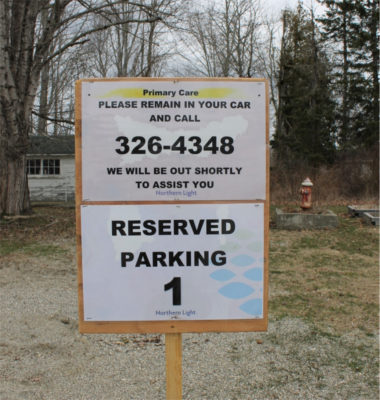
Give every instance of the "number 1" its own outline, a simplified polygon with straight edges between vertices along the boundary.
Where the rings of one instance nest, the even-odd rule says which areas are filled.
[[[179,277],[175,277],[168,283],[164,285],[164,290],[167,291],[171,289],[173,289],[173,294],[172,299],[173,305],[178,306],[176,305],[181,305],[181,278]]]

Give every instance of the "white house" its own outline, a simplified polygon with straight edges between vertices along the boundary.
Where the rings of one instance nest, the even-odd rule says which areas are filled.
[[[73,134],[66,136],[34,136],[30,137],[30,145],[27,157],[27,170],[30,195],[31,201],[73,201],[75,198],[75,144]]]

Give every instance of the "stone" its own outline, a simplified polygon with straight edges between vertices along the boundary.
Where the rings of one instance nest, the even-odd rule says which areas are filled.
[[[325,212],[321,213],[310,213],[298,212],[292,213],[284,212],[277,207],[276,212],[275,222],[278,229],[300,230],[323,229],[332,229],[336,228],[339,224],[337,215],[330,210],[326,210]]]
[[[366,213],[379,212],[379,207],[374,205],[363,205],[359,206],[355,205],[350,205],[346,208],[348,208],[348,213],[353,217],[363,217],[363,214]]]
[[[379,215],[379,211],[372,211],[370,212],[364,212],[362,216],[363,221],[368,225],[379,226],[380,217]]]

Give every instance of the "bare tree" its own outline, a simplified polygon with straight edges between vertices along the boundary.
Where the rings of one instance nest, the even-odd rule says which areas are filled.
[[[141,18],[125,13],[121,22],[110,19],[95,27],[92,25],[94,15],[103,15],[112,16],[114,5],[125,1],[91,0],[2,0],[0,5],[0,214],[20,214],[27,211],[30,207],[29,195],[26,172],[26,155],[31,127],[33,105],[37,92],[41,72],[44,66],[66,51],[87,41],[90,34],[127,22],[135,22],[151,24],[165,18],[149,5],[136,3],[142,10]],[[52,44],[58,36],[64,37],[64,44],[52,50]]]
[[[133,3],[127,2],[114,6],[112,17],[104,15],[97,17],[96,24],[102,24],[105,19],[117,22],[110,30],[98,32],[90,37],[90,49],[92,53],[94,73],[98,76],[157,76],[172,54],[172,46],[166,38],[173,28],[179,26],[179,13],[186,9],[187,0],[145,0],[138,3],[148,5],[152,13],[166,15],[164,19],[143,23],[139,22],[145,10]],[[136,21],[123,21],[126,15],[134,15]]]
[[[277,115],[278,110],[277,91],[278,73],[279,65],[280,49],[277,41],[279,26],[273,18],[265,19],[262,27],[263,33],[263,42],[259,49],[258,54],[261,74],[268,79],[270,90],[270,102],[274,109],[274,113]]]
[[[39,88],[37,94],[33,111],[32,130],[31,134],[42,135],[54,135],[69,134],[73,132],[74,118],[74,103],[73,82],[78,79],[84,76],[92,76],[88,59],[88,51],[84,43],[79,50],[75,47],[71,48],[60,54],[49,62],[45,64],[41,71]],[[55,51],[65,45],[63,36],[58,36],[51,46],[50,52]]]
[[[194,12],[189,16],[188,31],[188,36],[184,38],[184,45],[189,51],[183,53],[183,57],[188,60],[195,56],[194,71],[199,74],[210,76],[228,76],[251,77],[257,75],[259,58],[258,54],[261,32],[262,19],[258,0],[224,0],[221,6],[217,4],[211,4],[204,10]]]

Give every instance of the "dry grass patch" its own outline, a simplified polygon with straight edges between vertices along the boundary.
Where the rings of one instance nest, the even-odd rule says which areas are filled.
[[[270,285],[271,289],[270,304],[270,316],[277,318],[288,316],[300,317],[313,323],[322,331],[332,331],[340,335],[348,330],[357,329],[368,335],[376,334],[378,326],[379,270],[379,232],[376,228],[363,225],[359,219],[350,218],[343,207],[334,207],[334,211],[339,215],[340,225],[338,229],[321,231],[303,231],[293,232],[271,229],[270,266]]]

